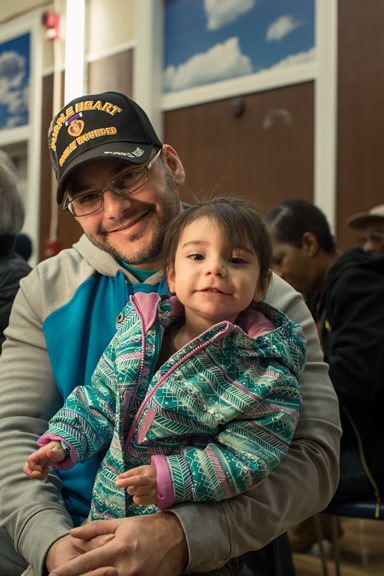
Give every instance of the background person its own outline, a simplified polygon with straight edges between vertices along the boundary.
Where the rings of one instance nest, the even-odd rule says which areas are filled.
[[[185,501],[215,502],[235,496],[261,484],[284,456],[290,444],[299,417],[301,394],[298,379],[306,359],[305,338],[301,327],[276,310],[262,302],[271,278],[271,244],[262,219],[239,199],[217,198],[197,204],[182,212],[171,222],[164,240],[165,277],[174,297],[140,293],[132,296],[118,318],[117,332],[98,363],[90,385],[76,388],[68,397],[62,409],[51,419],[48,431],[38,441],[40,448],[27,459],[24,471],[30,479],[45,479],[50,466],[67,469],[108,448],[96,477],[91,508],[92,520],[155,512]],[[137,406],[125,401],[126,395],[141,398]]]
[[[384,204],[382,205],[376,206],[367,212],[355,214],[347,219],[346,224],[350,227],[360,231],[360,235],[358,240],[365,252],[374,252],[380,254],[384,254]]]
[[[24,221],[24,208],[22,199],[19,191],[17,179],[13,171],[7,166],[11,166],[11,161],[2,150],[0,152],[0,268],[0,354],[4,337],[3,333],[9,322],[9,318],[13,302],[19,287],[19,280],[29,274],[31,268],[15,251],[15,239],[16,235],[22,228]]]
[[[24,206],[19,192],[16,168],[12,161],[4,151],[0,150],[0,272],[0,355],[4,338],[4,331],[8,324],[13,301],[19,288],[19,280],[29,274],[31,268],[24,260],[15,253],[15,235],[22,228],[24,221]],[[21,558],[15,555],[13,546],[4,544],[0,567],[0,572],[6,576],[14,574],[16,569],[20,575],[24,564]],[[4,530],[0,527],[0,541],[8,542],[8,537]]]
[[[301,200],[287,200],[272,210],[265,218],[272,238],[274,271],[305,295],[318,328],[326,360],[329,364],[329,372],[339,400],[343,434],[341,439],[340,482],[334,500],[373,498],[379,502],[384,493],[384,448],[377,440],[381,434],[381,407],[384,400],[383,374],[384,370],[384,308],[382,304],[384,289],[384,255],[373,254],[356,247],[342,254],[338,251],[326,217],[321,210],[312,203]],[[297,542],[295,546],[305,549],[317,540],[307,527],[302,532],[305,543]]]
[[[279,467],[258,489],[217,504],[191,503],[179,504],[166,512],[115,520],[95,521],[68,531],[87,517],[94,478],[100,460],[96,458],[57,475],[49,475],[46,482],[30,482],[21,470],[28,455],[35,449],[37,438],[46,430],[48,421],[76,385],[89,381],[100,356],[115,333],[115,320],[133,292],[164,293],[168,290],[161,273],[163,237],[171,219],[181,211],[179,191],[185,180],[183,165],[171,145],[161,143],[143,110],[123,94],[108,92],[79,97],[65,105],[54,118],[49,133],[49,148],[58,183],[57,200],[75,216],[85,233],[74,247],[40,263],[20,285],[0,362],[0,453],[3,457],[0,472],[0,519],[13,541],[0,545],[0,554],[13,548],[32,565],[36,574],[42,574],[45,568],[55,576],[77,576],[86,572],[92,576],[103,573],[128,576],[139,571],[142,575],[175,576],[185,570],[191,573],[239,574],[239,556],[247,551],[260,549],[298,522],[324,508],[332,497],[338,481],[338,458],[340,434],[337,398],[330,382],[312,319],[300,295],[274,274],[265,300],[302,326],[306,336],[308,360],[300,380],[303,397],[303,408],[291,446]],[[84,210],[76,212],[71,203],[76,197]]]
[[[15,249],[16,253],[20,255],[24,260],[29,261],[33,250],[32,245],[32,241],[28,234],[20,233],[16,234],[15,243]]]

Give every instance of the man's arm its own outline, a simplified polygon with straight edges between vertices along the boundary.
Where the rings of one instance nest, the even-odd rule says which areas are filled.
[[[46,430],[48,418],[62,405],[62,400],[54,382],[42,328],[40,284],[37,275],[34,271],[21,283],[23,287],[16,297],[10,319],[10,325],[6,331],[7,336],[0,359],[0,455],[3,463],[0,469],[0,515],[1,525],[6,528],[14,542],[15,548],[27,561],[32,562],[36,573],[42,573],[42,568],[47,551],[51,544],[66,534],[74,524],[61,499],[61,483],[57,476],[50,475],[50,482],[31,482],[22,472],[23,462],[36,448],[37,438]]]

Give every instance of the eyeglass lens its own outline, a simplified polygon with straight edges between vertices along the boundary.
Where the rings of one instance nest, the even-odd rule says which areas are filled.
[[[86,216],[98,211],[103,205],[103,196],[106,191],[110,190],[115,194],[119,196],[128,196],[140,188],[148,179],[149,171],[161,153],[161,148],[150,162],[145,166],[141,166],[136,169],[131,169],[119,176],[107,187],[101,191],[89,192],[80,195],[65,203],[64,209],[69,210],[71,214],[77,217]]]

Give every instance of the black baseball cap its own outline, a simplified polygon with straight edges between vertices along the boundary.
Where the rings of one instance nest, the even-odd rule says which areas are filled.
[[[73,100],[64,106],[52,120],[48,134],[48,143],[51,160],[58,184],[57,193],[57,203],[61,203],[64,195],[66,178],[78,167],[83,164],[94,160],[112,158],[135,164],[145,163],[149,158],[153,149],[159,149],[162,145],[148,117],[142,108],[134,101],[124,94],[112,91],[96,94],[87,94]]]

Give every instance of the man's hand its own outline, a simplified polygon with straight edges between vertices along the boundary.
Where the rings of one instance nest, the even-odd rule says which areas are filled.
[[[157,504],[156,470],[156,467],[152,465],[144,465],[132,469],[119,475],[116,480],[116,486],[120,488],[126,488],[128,494],[132,496],[135,504],[142,505]]]
[[[68,534],[55,542],[50,548],[46,557],[46,568],[50,573],[55,568],[72,560],[80,556],[85,550],[81,545],[83,543],[77,539],[72,537]]]
[[[48,562],[52,547],[47,558],[47,568],[51,571],[49,576],[127,576],[140,574],[142,576],[180,576],[188,561],[188,554],[186,542],[183,530],[176,516],[171,513],[160,512],[156,514],[112,520],[94,521],[74,529],[69,533],[73,541],[77,541],[73,549],[74,557],[79,550],[86,551],[68,562],[68,555],[63,563],[57,564],[52,572],[52,565]],[[64,539],[60,539],[54,546],[59,544]]]

